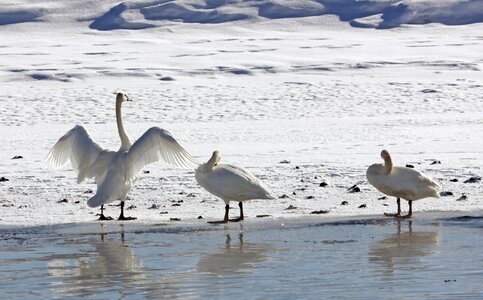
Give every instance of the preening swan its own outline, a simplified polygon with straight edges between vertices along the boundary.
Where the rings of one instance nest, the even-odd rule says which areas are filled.
[[[407,218],[411,217],[412,213],[412,201],[430,197],[439,198],[439,191],[440,185],[433,180],[422,173],[413,169],[404,167],[393,167],[393,163],[390,155],[387,150],[382,150],[381,155],[386,164],[372,164],[367,170],[366,175],[369,182],[372,185],[381,192],[389,196],[393,196],[397,198],[397,203],[398,209],[396,214],[385,214],[388,216],[393,216]],[[401,217],[400,198],[408,201],[409,205],[409,211],[407,215]]]
[[[69,159],[77,175],[77,182],[81,183],[85,178],[95,178],[97,185],[97,193],[87,201],[90,207],[101,207],[100,220],[112,219],[104,216],[103,211],[103,205],[117,200],[121,200],[121,212],[118,220],[130,220],[135,218],[124,216],[124,204],[126,196],[137,178],[137,174],[148,164],[162,160],[175,166],[192,169],[198,164],[185,149],[183,149],[168,131],[155,127],[150,128],[132,145],[124,130],[122,121],[121,108],[122,102],[131,101],[125,93],[118,93],[116,97],[116,115],[118,132],[121,140],[121,145],[118,151],[111,151],[103,149],[93,141],[85,129],[81,126],[77,125],[58,140],[47,156],[50,166],[57,168],[63,166]]]
[[[196,170],[195,177],[198,183],[209,192],[216,196],[220,197],[225,203],[225,215],[223,221],[214,221],[208,223],[226,223],[230,221],[236,222],[244,219],[243,208],[243,201],[254,199],[276,199],[275,195],[268,190],[255,176],[245,169],[236,166],[225,164],[218,164],[221,158],[220,151],[214,151],[212,156],[207,163],[200,164]],[[229,201],[238,201],[240,209],[240,217],[236,219],[229,219]]]

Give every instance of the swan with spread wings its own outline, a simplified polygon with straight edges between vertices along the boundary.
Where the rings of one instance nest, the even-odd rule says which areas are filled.
[[[77,125],[58,140],[47,156],[48,161],[52,167],[57,168],[64,166],[69,160],[77,174],[77,182],[80,183],[88,178],[94,178],[97,184],[97,193],[87,201],[88,206],[93,207],[101,206],[100,220],[108,220],[113,219],[104,215],[104,205],[119,200],[121,201],[121,212],[118,220],[131,220],[136,218],[124,216],[124,204],[127,196],[137,178],[138,173],[148,164],[162,160],[172,165],[183,168],[192,169],[199,164],[175,139],[168,131],[157,127],[149,128],[133,145],[130,141],[125,132],[122,121],[121,108],[122,103],[131,100],[125,93],[119,92],[116,97],[116,116],[118,132],[121,140],[121,145],[118,151],[111,151],[101,148],[89,135],[84,127]]]

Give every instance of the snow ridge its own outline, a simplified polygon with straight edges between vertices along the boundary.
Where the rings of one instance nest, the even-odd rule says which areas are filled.
[[[88,21],[90,29],[105,31],[121,29],[136,30],[162,26],[168,22],[208,24],[214,24],[234,22],[256,22],[279,19],[314,17],[328,15],[334,15],[344,22],[348,22],[352,27],[384,29],[399,27],[406,24],[418,24],[439,23],[447,25],[459,25],[483,22],[483,0],[389,0],[385,1],[377,0],[269,0],[257,1],[229,0],[225,1],[217,0],[161,0],[141,1],[133,0],[120,3],[114,0],[106,1],[82,1],[78,0],[58,2],[51,0],[44,0],[31,5],[28,1],[24,0],[21,4],[11,5],[10,1],[4,4],[0,4],[0,26],[28,22],[58,22],[60,16],[70,16],[71,22],[81,22]],[[90,12],[96,11],[96,17],[82,15],[86,10]]]

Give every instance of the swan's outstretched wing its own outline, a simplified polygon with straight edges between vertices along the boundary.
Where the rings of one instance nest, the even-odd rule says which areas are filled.
[[[152,127],[145,132],[132,146],[128,151],[126,165],[129,179],[133,180],[145,165],[162,160],[172,165],[183,168],[190,169],[196,168],[199,164],[174,138],[168,131],[156,127]]]
[[[101,153],[106,152],[98,144],[93,141],[85,129],[81,126],[77,125],[66,133],[66,134],[59,139],[47,155],[47,160],[52,167],[57,168],[64,166],[69,159],[73,168],[78,174],[78,184],[86,178],[94,177],[98,175],[91,172],[92,167]]]

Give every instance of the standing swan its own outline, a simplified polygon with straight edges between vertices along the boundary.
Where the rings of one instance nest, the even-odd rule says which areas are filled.
[[[207,163],[200,164],[196,170],[195,177],[198,183],[209,192],[221,198],[225,203],[225,215],[223,221],[214,221],[208,222],[213,224],[226,223],[229,221],[237,222],[244,219],[242,202],[253,199],[274,199],[277,197],[267,189],[255,176],[245,169],[236,166],[225,164],[218,164],[221,157],[219,151],[214,151],[212,156]],[[229,201],[238,201],[240,209],[240,218],[229,220]]]
[[[387,216],[392,216],[404,218],[410,218],[412,215],[412,201],[430,197],[439,198],[438,190],[441,186],[430,178],[418,171],[404,167],[393,167],[391,156],[387,150],[382,150],[381,155],[385,162],[385,164],[372,164],[367,170],[366,175],[369,182],[372,185],[381,192],[387,195],[396,197],[397,201],[398,209],[396,214],[384,214]],[[407,215],[401,217],[400,198],[409,201],[409,211]]]
[[[127,195],[143,167],[151,163],[162,160],[175,166],[187,168],[193,168],[198,164],[187,151],[182,148],[168,131],[155,127],[150,128],[132,145],[124,130],[121,113],[121,104],[126,101],[131,101],[125,93],[118,93],[116,99],[116,116],[118,132],[121,140],[121,146],[117,152],[103,149],[91,139],[84,127],[77,125],[58,140],[47,156],[50,165],[55,168],[62,167],[69,159],[77,175],[77,182],[81,183],[85,178],[95,178],[97,185],[97,193],[87,201],[90,207],[102,206],[99,220],[109,220],[113,218],[103,216],[103,205],[117,200],[121,200],[121,212],[118,220],[131,220],[136,218],[124,216],[124,203]]]

